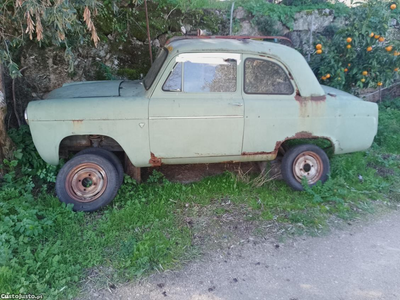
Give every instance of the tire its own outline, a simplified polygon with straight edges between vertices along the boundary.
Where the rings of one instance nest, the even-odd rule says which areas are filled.
[[[117,170],[109,160],[101,156],[93,154],[83,154],[74,157],[63,166],[57,176],[56,185],[56,192],[60,201],[67,204],[73,204],[74,211],[83,211],[88,212],[97,210],[105,206],[113,200],[119,190],[118,174]]]
[[[301,145],[292,148],[287,151],[283,158],[281,167],[282,175],[287,184],[295,190],[300,191],[304,190],[301,182],[304,175],[308,180],[309,186],[313,186],[320,180],[323,184],[328,179],[328,175],[330,172],[330,165],[328,156],[322,149],[315,145],[307,144]]]
[[[97,148],[91,147],[83,150],[79,152],[74,156],[76,156],[84,154],[93,154],[98,155],[109,160],[113,165],[116,169],[118,173],[118,178],[119,186],[121,186],[123,182],[124,178],[124,170],[121,162],[117,156],[113,153],[109,151],[102,148]]]

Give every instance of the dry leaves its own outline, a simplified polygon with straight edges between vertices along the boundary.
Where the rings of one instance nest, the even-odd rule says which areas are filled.
[[[41,21],[41,12],[38,10],[36,13],[36,26],[37,40],[40,41],[43,39],[43,27]]]
[[[44,8],[51,6],[51,2],[48,0],[43,0],[42,2],[43,6],[41,8],[29,9],[25,12],[24,16],[26,20],[26,28],[25,33],[30,35],[28,36],[32,41],[33,35],[36,31],[36,37],[38,41],[42,41],[44,37],[44,30],[42,22],[42,18],[44,14]],[[91,38],[96,46],[96,48],[100,39],[98,35],[92,19],[92,15],[95,16],[98,14],[97,8],[95,8],[91,11],[87,5],[84,10],[83,17],[86,24],[87,29],[91,32]],[[57,32],[58,37],[61,41],[65,40],[65,34],[61,28]],[[22,8],[25,0],[15,0],[15,8]],[[59,6],[63,0],[55,0],[55,6]]]
[[[86,6],[84,12],[84,20],[86,23],[87,28],[91,33],[91,38],[93,41],[96,47],[100,39],[99,38],[95,27],[91,18],[91,12],[88,6]],[[94,12],[94,15],[96,15],[97,11],[96,9]]]
[[[25,14],[26,19],[27,23],[27,27],[25,33],[28,33],[31,40],[33,39],[33,33],[35,29],[35,25],[33,21],[31,16],[31,12],[29,11],[28,10]]]

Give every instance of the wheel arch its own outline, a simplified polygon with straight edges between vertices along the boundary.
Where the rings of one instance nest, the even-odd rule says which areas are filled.
[[[329,155],[335,154],[335,150],[336,146],[332,139],[330,137],[316,136],[311,135],[305,136],[298,135],[300,136],[296,136],[288,138],[283,141],[279,144],[279,153],[283,154],[293,147],[299,145],[307,144],[311,144],[315,145],[319,147],[323,150]]]

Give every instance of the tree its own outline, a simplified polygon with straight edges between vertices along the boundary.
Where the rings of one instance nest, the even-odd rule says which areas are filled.
[[[398,73],[400,65],[399,59],[400,53],[400,42],[395,39],[390,40],[389,29],[389,24],[394,20],[400,21],[399,11],[393,0],[368,0],[368,1],[352,9],[351,13],[348,17],[346,27],[342,28],[335,32],[331,40],[321,36],[316,42],[317,46],[320,52],[315,52],[310,63],[314,72],[320,79],[321,83],[349,91],[366,88],[377,88],[391,85],[394,81],[399,79]]]
[[[97,46],[99,39],[93,19],[98,13],[98,10],[101,6],[97,0],[72,0],[68,1],[60,0],[0,0],[0,64],[13,79],[21,75],[19,65],[15,62],[17,50],[30,41],[34,41],[42,45],[56,45],[64,48],[66,57],[70,62],[70,66],[71,72],[73,67],[73,56],[72,47],[88,42],[88,31],[95,46]],[[6,131],[6,127],[4,121],[7,109],[5,95],[5,81],[0,79],[0,164],[9,153],[11,148],[11,143]],[[0,66],[0,78],[2,78],[3,72]]]

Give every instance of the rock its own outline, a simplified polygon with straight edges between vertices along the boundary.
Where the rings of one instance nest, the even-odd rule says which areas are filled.
[[[277,22],[277,23],[274,28],[276,32],[283,36],[284,35],[288,34],[290,31],[289,29],[280,22]]]
[[[154,47],[160,48],[158,47],[160,47],[160,41],[157,39],[155,39],[152,43]]]
[[[258,36],[262,35],[258,30],[257,28],[253,26],[251,22],[246,20],[241,22],[241,28],[237,35],[252,36]]]
[[[183,24],[183,26],[181,26],[181,31],[183,34],[186,33],[190,32],[192,29],[192,25],[188,24]],[[196,30],[196,29],[197,28],[193,29]]]
[[[324,9],[324,10],[304,11],[296,13],[293,28],[294,31],[301,31],[310,30],[311,26],[313,26],[313,32],[323,32],[324,29],[333,22],[334,18],[334,10]]]
[[[400,40],[400,30],[393,27],[389,28],[389,29],[387,33],[387,39],[390,40],[395,41]]]
[[[168,35],[167,34],[163,34],[159,36],[157,37],[159,38],[157,38],[160,44],[160,46],[164,46],[168,39]]]
[[[132,41],[132,44],[134,47],[138,47],[139,45],[139,47],[144,45],[144,43],[140,41],[135,38],[134,38],[130,41]]]
[[[309,47],[309,43],[310,35],[309,31],[292,31],[287,34],[287,37],[292,40],[293,45],[295,48],[308,49]]]
[[[389,23],[389,26],[394,26],[398,25],[398,21],[395,19],[391,19]]]
[[[234,12],[233,17],[234,15],[234,18],[239,20],[246,19],[248,16],[248,14],[246,10],[242,7],[238,7]]]

